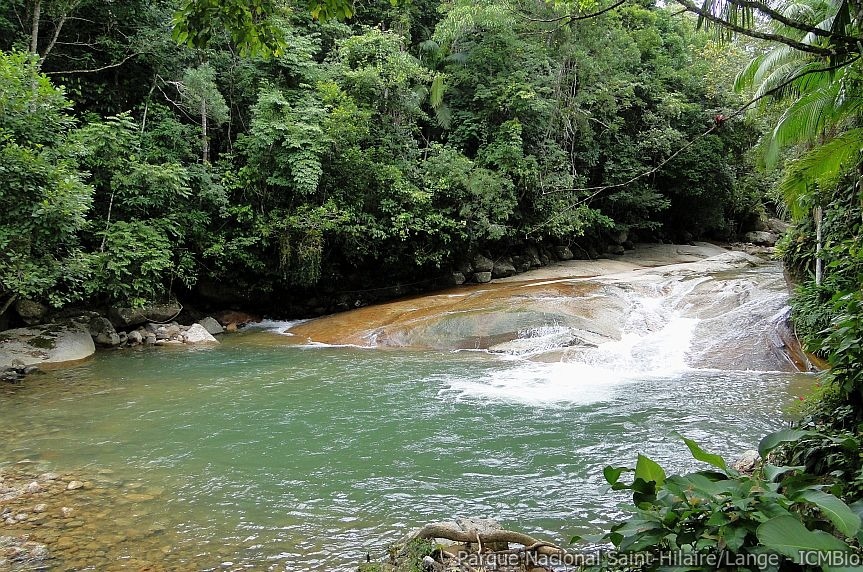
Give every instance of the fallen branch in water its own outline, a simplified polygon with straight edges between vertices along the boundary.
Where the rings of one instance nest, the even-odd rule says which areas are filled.
[[[483,533],[461,530],[454,527],[439,523],[426,525],[411,536],[411,540],[416,539],[430,540],[439,539],[449,540],[454,542],[473,543],[478,543],[481,551],[483,544],[487,547],[507,543],[520,544],[524,548],[511,550],[493,550],[498,553],[525,553],[529,552],[549,556],[566,554],[565,550],[551,543],[542,541],[523,533],[501,529],[488,531]]]

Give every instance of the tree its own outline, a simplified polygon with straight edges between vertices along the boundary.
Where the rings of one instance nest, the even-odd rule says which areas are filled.
[[[58,306],[83,294],[83,283],[89,273],[87,260],[79,247],[78,232],[86,226],[86,214],[91,206],[93,189],[83,181],[77,159],[80,150],[72,136],[76,124],[69,112],[71,105],[61,89],[54,87],[45,75],[40,73],[37,56],[20,52],[0,53],[0,178],[4,182],[0,189],[0,293],[8,299],[19,297],[45,299]]]

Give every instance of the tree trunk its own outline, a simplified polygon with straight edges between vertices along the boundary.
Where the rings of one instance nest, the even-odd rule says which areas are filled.
[[[821,256],[823,236],[822,235],[822,229],[823,211],[821,206],[817,206],[814,211],[814,215],[816,226],[816,254],[815,277],[816,285],[821,287],[823,280],[823,260]]]
[[[40,28],[41,10],[41,0],[36,0],[34,4],[33,11],[32,25],[31,32],[30,51],[34,54],[38,56],[38,41]]]
[[[208,130],[207,107],[205,98],[202,95],[201,102],[201,114],[202,136],[202,159],[205,164],[210,162],[210,153],[208,137]]]

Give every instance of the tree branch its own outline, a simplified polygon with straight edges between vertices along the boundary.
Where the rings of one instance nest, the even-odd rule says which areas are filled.
[[[697,6],[690,0],[674,0],[688,11],[695,13],[707,20],[737,33],[760,39],[777,42],[801,51],[814,54],[825,57],[833,57],[838,53],[833,49],[810,45],[787,37],[779,34],[762,32],[731,23],[708,11],[703,10]]]
[[[17,300],[18,296],[17,294],[12,294],[10,298],[6,301],[0,310],[0,315],[1,317],[16,300]]]
[[[628,0],[618,0],[617,2],[605,8],[592,13],[578,16],[571,14],[564,15],[559,17],[546,19],[540,18],[534,18],[527,16],[523,11],[521,17],[526,20],[531,22],[550,23],[554,23],[563,21],[572,22],[593,18],[615,9],[623,4]]]
[[[800,22],[789,18],[785,16],[780,12],[769,7],[768,5],[756,0],[726,0],[731,4],[741,7],[755,9],[773,20],[786,26],[800,30],[821,37],[836,40],[840,40],[844,43],[852,45],[856,44],[856,39],[843,34],[839,34]]]
[[[545,555],[565,555],[566,553],[563,549],[551,543],[540,541],[528,535],[518,532],[506,530],[492,530],[481,534],[474,530],[469,531],[461,530],[439,523],[426,525],[414,534],[410,535],[410,539],[424,539],[431,540],[440,538],[457,542],[476,543],[488,545],[498,543],[511,543],[520,544],[525,547],[524,551],[529,551]]]
[[[93,69],[83,69],[59,71],[46,72],[46,75],[67,75],[72,74],[95,73],[109,69],[120,67],[132,58],[142,54],[142,52],[136,52],[131,54],[130,54],[124,58],[119,62]]]
[[[40,65],[44,62],[56,44],[61,31],[67,19],[66,14],[63,14],[60,18],[56,25],[51,39],[48,45],[40,56],[39,61]]]

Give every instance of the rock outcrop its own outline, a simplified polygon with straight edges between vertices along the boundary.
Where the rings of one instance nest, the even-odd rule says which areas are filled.
[[[182,311],[182,306],[176,302],[162,304],[156,304],[139,308],[129,308],[115,307],[110,309],[110,317],[113,324],[119,328],[126,328],[149,322],[166,322],[176,318],[178,314]]]
[[[18,299],[15,305],[15,310],[24,322],[25,324],[30,325],[38,324],[47,314],[49,310],[49,308],[43,304],[32,300],[24,299]]]
[[[210,334],[213,336],[224,333],[224,329],[220,323],[215,319],[211,317],[206,317],[196,322],[199,324]]]
[[[0,367],[16,367],[46,364],[56,364],[81,360],[91,356],[95,351],[95,344],[86,325],[75,322],[58,324],[45,324],[0,332]]]
[[[181,340],[187,344],[219,344],[218,340],[211,335],[203,325],[196,323],[189,327],[186,331],[181,334]]]
[[[753,231],[745,234],[744,237],[745,241],[754,244],[764,246],[774,246],[778,240],[778,236],[772,232],[764,231]]]

